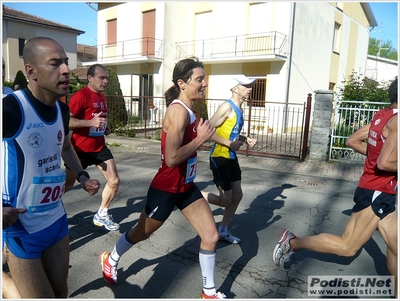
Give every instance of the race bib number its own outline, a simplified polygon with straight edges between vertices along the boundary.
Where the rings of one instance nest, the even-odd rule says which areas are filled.
[[[107,127],[107,119],[105,123],[103,126],[102,126],[98,128],[94,127],[90,127],[88,135],[92,137],[103,136]]]
[[[187,184],[194,181],[195,177],[196,177],[197,165],[197,155],[196,157],[188,159],[187,163],[187,167],[185,180],[185,184]]]
[[[56,176],[34,177],[32,182],[33,188],[33,194],[30,205],[28,208],[28,213],[45,212],[57,207],[62,198],[65,191],[65,185],[66,175],[64,172],[62,175]]]

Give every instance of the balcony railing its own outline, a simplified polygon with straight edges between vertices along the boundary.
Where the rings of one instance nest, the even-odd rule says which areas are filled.
[[[283,57],[287,57],[287,36],[278,32],[269,32],[265,33],[218,38],[212,39],[207,39],[176,43],[176,53],[175,58],[178,60],[189,57],[194,56],[198,57],[200,59],[225,58],[232,57],[244,57],[274,55],[278,55]]]
[[[111,44],[103,44],[95,46],[97,49],[97,58],[93,53],[93,47],[89,47],[84,49],[83,57],[85,58],[85,61],[108,61],[136,59],[150,58],[157,59],[163,59],[163,41],[152,38],[141,38],[137,39],[122,41]]]

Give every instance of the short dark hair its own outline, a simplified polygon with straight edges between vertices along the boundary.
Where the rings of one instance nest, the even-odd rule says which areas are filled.
[[[96,69],[97,67],[101,68],[105,71],[107,71],[105,67],[103,65],[99,64],[95,64],[90,66],[87,72],[87,78],[89,75],[93,77],[95,76]]]
[[[397,97],[398,99],[397,85],[398,87],[397,80],[398,82],[398,78],[396,75],[396,77],[391,84],[389,88],[389,98],[391,102],[391,104],[396,103],[398,102]]]

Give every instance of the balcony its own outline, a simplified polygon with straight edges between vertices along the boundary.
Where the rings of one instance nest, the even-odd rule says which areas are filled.
[[[128,40],[110,44],[103,44],[92,47],[85,47],[82,54],[84,65],[89,65],[95,62],[100,63],[104,65],[117,64],[148,63],[155,62],[159,62],[163,60],[163,41],[152,38],[140,38],[138,39]],[[97,49],[97,53],[95,54],[93,48]]]
[[[266,33],[245,35],[211,39],[197,40],[193,41],[176,43],[176,50],[175,59],[178,60],[189,57],[196,56],[203,62],[208,63],[254,62],[261,61],[282,61],[286,60],[287,54],[287,36],[278,32],[270,32]]]

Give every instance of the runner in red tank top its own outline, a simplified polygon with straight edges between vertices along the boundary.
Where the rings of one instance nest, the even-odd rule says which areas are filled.
[[[366,125],[358,130],[347,140],[346,145],[358,152],[366,155],[363,174],[354,194],[354,206],[349,220],[342,236],[324,233],[313,236],[303,237],[297,237],[291,232],[285,229],[280,234],[278,243],[273,252],[273,260],[276,265],[282,265],[288,269],[293,262],[295,251],[306,249],[312,250],[317,252],[335,254],[341,256],[354,256],[361,247],[371,238],[374,231],[378,228],[387,246],[387,266],[390,273],[394,276],[395,291],[397,295],[397,259],[398,233],[397,214],[395,206],[397,191],[398,116],[397,111],[397,77],[389,87],[390,108],[386,108],[377,112],[370,124]]]
[[[176,206],[195,229],[201,239],[200,246],[199,259],[202,275],[201,281],[203,289],[200,297],[208,299],[224,299],[225,295],[216,291],[214,283],[214,270],[218,235],[211,209],[198,188],[193,182],[196,175],[197,159],[196,150],[215,133],[215,129],[208,120],[204,121],[200,119],[197,125],[193,109],[196,101],[204,98],[204,93],[207,86],[203,64],[196,59],[183,59],[176,64],[173,73],[173,86],[165,92],[166,103],[168,108],[162,124],[161,147],[161,165],[149,188],[145,207],[136,226],[122,235],[117,242],[112,252],[101,252],[100,257],[104,279],[109,283],[114,285],[117,281],[117,265],[120,257],[134,245],[146,239],[164,223]],[[186,296],[190,299],[195,296]]]

